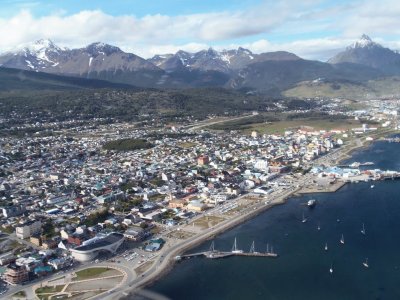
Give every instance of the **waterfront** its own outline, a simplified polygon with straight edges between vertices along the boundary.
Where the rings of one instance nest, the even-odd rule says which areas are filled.
[[[398,199],[400,185],[398,181],[375,182],[375,188],[371,190],[370,183],[349,184],[335,193],[307,195],[290,199],[285,205],[272,208],[253,219],[215,238],[215,247],[221,250],[230,250],[236,236],[239,248],[248,251],[254,239],[257,251],[265,251],[268,242],[281,257],[275,259],[234,257],[222,260],[208,260],[200,257],[181,262],[173,271],[149,288],[175,299],[363,299],[398,299],[400,295],[397,279],[400,274],[400,260],[397,253],[400,242],[397,239],[400,222],[397,216],[400,212],[400,203]],[[374,161],[376,168],[400,170],[400,158],[397,154],[400,149],[400,144],[377,142],[367,149],[354,153],[350,161]],[[307,199],[316,198],[318,203],[314,210],[308,210],[304,205]],[[209,241],[189,252],[208,249]],[[364,268],[361,263],[369,257],[369,269]],[[303,211],[308,218],[308,223],[301,223]],[[345,237],[345,245],[340,245],[339,240],[342,233]],[[365,223],[366,235],[361,234],[362,223]],[[334,275],[329,274],[329,269],[333,262]],[[329,251],[323,249],[327,241]],[[316,230],[319,223],[322,230]]]

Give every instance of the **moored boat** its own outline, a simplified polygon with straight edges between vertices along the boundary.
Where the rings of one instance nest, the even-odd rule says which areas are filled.
[[[309,201],[308,199],[307,206],[311,208],[315,206],[316,204],[316,200],[314,199],[310,199]]]

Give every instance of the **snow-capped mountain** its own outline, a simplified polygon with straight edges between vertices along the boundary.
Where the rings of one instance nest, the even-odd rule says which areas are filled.
[[[371,40],[371,38],[364,34],[360,39],[349,46],[342,52],[339,53],[329,60],[328,62],[332,64],[349,63],[354,63],[363,65],[375,68],[389,74],[400,74],[400,54],[375,42]]]
[[[239,89],[252,89],[265,90],[277,92],[301,81],[313,80],[320,77],[330,80],[346,80],[361,81],[385,75],[400,74],[400,54],[373,42],[368,36],[364,35],[360,39],[333,58],[327,63],[302,59],[291,52],[279,51],[256,54],[247,49],[240,47],[236,49],[217,51],[211,48],[193,53],[180,50],[174,54],[157,55],[147,60],[131,53],[124,52],[118,47],[102,43],[93,43],[85,47],[76,49],[70,49],[59,47],[49,40],[40,40],[10,52],[0,55],[0,66],[4,67],[66,76],[105,80],[113,82],[145,87],[163,87],[174,88],[206,86],[211,87],[225,87]]]
[[[142,58],[133,54],[123,52],[120,48],[110,45],[102,43],[95,43],[91,44],[86,47],[77,49],[69,49],[59,47],[49,40],[40,40],[31,44],[0,56],[0,65],[4,67],[71,76],[76,76],[88,78],[103,79],[111,81],[124,82],[132,84],[136,81],[138,85],[153,85],[157,81],[159,77],[158,73],[163,72],[159,68]]]
[[[59,47],[55,45],[52,41],[42,39],[30,44],[19,47],[14,51],[6,53],[0,57],[0,65],[7,67],[30,70],[41,71],[44,69],[52,68],[58,65],[58,57],[63,54],[64,51],[68,51],[68,49]]]
[[[378,47],[382,47],[381,45],[377,43],[372,41],[372,40],[368,35],[364,34],[360,37],[360,39],[356,41],[351,45],[347,47],[350,49],[361,48],[369,48]]]
[[[301,59],[294,54],[282,51],[257,54],[252,53],[250,50],[239,47],[238,49],[224,50],[219,52],[211,48],[194,53],[185,52],[181,50],[174,54],[157,55],[148,60],[162,69],[168,71],[178,70],[184,68],[192,70],[211,71],[216,71],[226,73],[231,73],[245,67],[250,64],[270,60],[294,60]]]

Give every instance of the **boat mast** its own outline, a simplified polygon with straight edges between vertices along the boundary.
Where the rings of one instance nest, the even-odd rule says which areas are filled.
[[[212,242],[209,249],[210,252],[215,252],[215,248],[214,241],[212,241]]]
[[[251,245],[249,253],[255,253],[255,242],[253,241]]]
[[[237,250],[237,243],[236,238],[235,236],[233,247],[232,248],[232,252],[238,251]]]

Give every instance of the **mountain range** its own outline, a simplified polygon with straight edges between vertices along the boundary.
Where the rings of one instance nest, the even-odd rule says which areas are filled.
[[[59,47],[49,40],[40,40],[24,47],[0,55],[0,67],[47,73],[64,76],[108,81],[114,83],[143,87],[175,88],[198,87],[220,87],[249,90],[256,90],[277,95],[301,82],[323,78],[330,81],[341,80],[352,81],[357,83],[388,76],[400,75],[400,53],[384,47],[374,42],[364,34],[360,39],[330,59],[326,62],[316,61],[303,59],[292,53],[281,51],[256,54],[247,49],[241,48],[230,50],[217,51],[211,48],[194,53],[187,52],[180,50],[174,54],[156,55],[148,60],[131,53],[126,53],[117,47],[102,43],[93,43],[84,48],[72,49]]]

